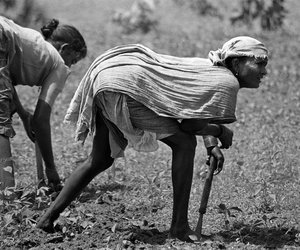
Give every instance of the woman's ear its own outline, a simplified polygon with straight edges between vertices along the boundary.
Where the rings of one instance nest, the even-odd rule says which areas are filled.
[[[63,52],[67,51],[70,47],[71,46],[67,43],[65,43],[61,45],[59,51],[60,53]]]
[[[234,75],[236,75],[237,77],[239,70],[239,59],[237,58],[233,58],[232,61],[232,68]]]
[[[237,76],[239,75],[240,61],[238,58],[233,58],[231,62],[232,69],[232,73],[236,76]]]

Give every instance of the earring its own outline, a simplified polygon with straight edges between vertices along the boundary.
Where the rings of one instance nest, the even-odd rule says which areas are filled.
[[[236,77],[239,75],[237,71],[235,74]]]

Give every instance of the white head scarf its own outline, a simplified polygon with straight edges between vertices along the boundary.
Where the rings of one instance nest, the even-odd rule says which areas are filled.
[[[234,57],[240,57],[244,56],[251,57],[256,57],[261,58],[268,59],[268,51],[264,44],[257,40],[253,38],[246,36],[240,36],[231,39],[224,44],[222,48],[215,51],[210,51],[208,56],[211,61],[212,61],[213,65],[224,66],[225,66],[225,61],[227,58]]]

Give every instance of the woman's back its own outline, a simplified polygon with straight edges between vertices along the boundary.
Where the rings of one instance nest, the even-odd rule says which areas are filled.
[[[0,17],[0,26],[5,37],[8,54],[8,65],[14,85],[28,85],[33,86],[42,84],[52,70],[59,66],[66,67],[63,60],[56,49],[48,42],[44,40],[43,36],[38,32],[32,29],[22,27],[16,24],[12,21],[3,17]]]

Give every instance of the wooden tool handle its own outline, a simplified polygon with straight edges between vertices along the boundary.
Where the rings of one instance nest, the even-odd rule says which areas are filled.
[[[206,176],[205,183],[203,188],[201,200],[201,204],[199,210],[199,217],[197,225],[195,231],[196,235],[200,240],[202,230],[203,216],[206,212],[208,202],[211,189],[214,172],[217,166],[217,158],[216,160],[214,156],[211,156],[210,159],[210,163],[208,172]]]
[[[208,202],[211,189],[214,172],[217,166],[217,161],[214,156],[211,156],[210,159],[210,163],[207,175],[206,176],[204,187],[202,192],[201,203],[199,210],[200,215],[201,214],[205,214]]]
[[[37,172],[38,182],[44,181],[44,177],[43,160],[42,155],[41,153],[38,145],[36,141],[35,144],[35,148],[36,158],[36,162]]]

